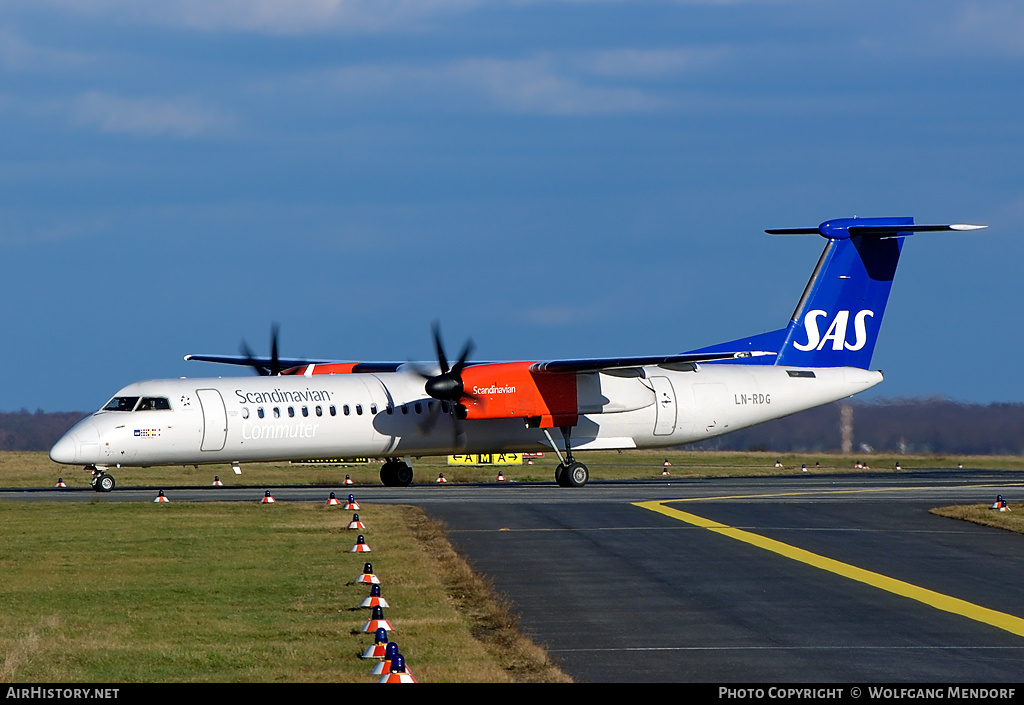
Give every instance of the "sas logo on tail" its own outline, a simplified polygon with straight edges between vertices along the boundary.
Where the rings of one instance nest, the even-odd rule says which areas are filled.
[[[868,341],[865,323],[865,318],[875,316],[872,310],[861,310],[854,316],[853,325],[855,338],[853,344],[847,342],[847,334],[850,311],[839,311],[822,337],[817,319],[829,315],[823,310],[812,310],[805,315],[803,323],[807,336],[807,344],[794,343],[795,348],[802,351],[821,350],[831,341],[831,349],[835,351],[847,350],[852,351],[861,350]]]

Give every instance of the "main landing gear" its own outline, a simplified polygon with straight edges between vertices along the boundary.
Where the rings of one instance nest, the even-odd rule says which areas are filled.
[[[559,457],[560,462],[555,471],[555,482],[562,487],[582,487],[589,481],[589,470],[585,464],[575,461],[572,453],[570,439],[571,427],[560,427],[564,439],[565,457],[559,452],[557,447],[548,434],[548,438]]]
[[[91,471],[92,477],[90,484],[96,492],[111,492],[115,487],[115,477],[106,473],[106,467],[86,466],[85,469]]]
[[[407,486],[412,483],[413,475],[413,470],[406,462],[395,460],[387,460],[381,468],[380,473],[380,477],[383,484],[388,487]]]
[[[589,476],[589,471],[586,465],[571,460],[571,453],[567,458],[567,463],[561,463],[556,467],[555,474],[556,483],[560,486],[565,487],[582,487],[588,482]]]

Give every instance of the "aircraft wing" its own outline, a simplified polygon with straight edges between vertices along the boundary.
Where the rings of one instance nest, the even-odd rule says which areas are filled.
[[[606,370],[655,365],[689,364],[722,360],[773,355],[777,353],[762,351],[742,351],[740,352],[715,352],[680,354],[661,356],[559,360],[536,362],[530,366],[530,372],[546,374],[597,372]]]
[[[310,365],[328,365],[344,367],[344,373],[374,373],[395,372],[405,363],[395,362],[350,362],[325,359],[293,358],[280,358],[275,361],[272,357],[258,357],[194,354],[184,356],[185,361],[201,361],[250,367],[265,371],[273,369],[275,364],[282,371],[306,367]]]
[[[268,367],[274,362],[272,358],[199,354],[190,354],[183,357],[187,361],[201,361],[252,367],[256,365]],[[290,359],[282,358],[275,361],[283,369],[312,364],[324,364],[337,361],[327,360],[299,359]]]

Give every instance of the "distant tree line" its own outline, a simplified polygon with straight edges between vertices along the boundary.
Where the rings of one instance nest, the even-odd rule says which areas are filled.
[[[848,435],[854,453],[878,452],[915,454],[1024,455],[1024,404],[999,403],[986,405],[966,404],[939,398],[927,399],[896,399],[867,402],[842,401],[688,446],[694,449],[790,452],[838,452],[842,450],[841,406],[851,407]],[[65,431],[89,414],[85,412],[31,412],[0,413],[0,451],[47,451]]]
[[[32,451],[47,450],[73,425],[89,414],[85,412],[53,412],[49,413],[39,410],[33,413],[23,408],[20,412],[0,412],[0,451]]]
[[[842,450],[841,406],[847,405],[851,408],[850,433],[853,453],[881,452],[915,454],[1024,455],[1024,404],[997,403],[988,405],[966,404],[939,398],[926,399],[893,399],[864,402],[847,401],[837,402],[689,446],[698,449],[793,452],[837,452]]]

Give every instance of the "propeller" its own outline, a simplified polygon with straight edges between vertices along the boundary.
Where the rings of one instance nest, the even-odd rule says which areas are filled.
[[[279,324],[273,323],[271,330],[271,356],[269,361],[257,359],[243,338],[240,346],[241,352],[246,358],[249,365],[261,376],[276,376],[281,374],[281,367],[278,352]]]
[[[443,403],[432,406],[431,412],[421,425],[420,431],[425,435],[429,434],[446,405],[445,401],[452,405],[454,424],[454,444],[458,445],[458,437],[462,435],[460,417],[464,418],[465,410],[461,403],[465,399],[476,399],[477,397],[465,390],[462,378],[462,371],[466,366],[474,345],[471,340],[467,341],[454,365],[449,366],[440,334],[439,324],[435,322],[432,327],[433,336],[437,359],[439,374],[431,375],[422,370],[417,370],[418,374],[425,379],[425,392],[431,397]]]
[[[444,349],[440,334],[439,325],[435,322],[432,327],[435,346],[440,374],[430,375],[419,370],[419,374],[425,378],[425,390],[428,395],[437,400],[459,404],[463,398],[475,399],[475,396],[466,392],[463,385],[462,374],[474,346],[471,340],[466,343],[456,363],[450,368]]]

